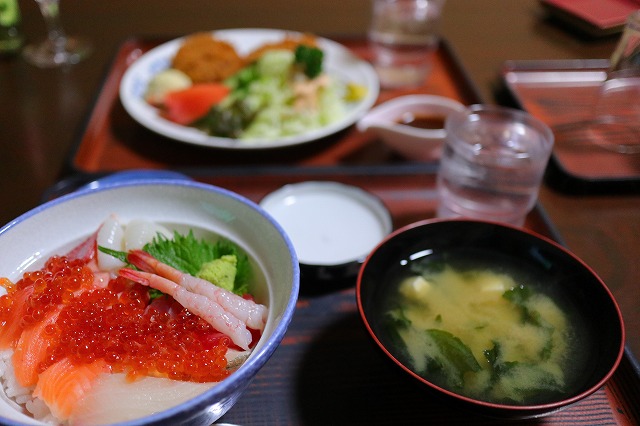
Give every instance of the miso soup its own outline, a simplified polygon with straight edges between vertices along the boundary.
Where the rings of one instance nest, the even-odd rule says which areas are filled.
[[[535,278],[518,272],[517,268],[498,267],[499,262],[476,261],[472,264],[463,258],[431,259],[427,258],[413,262],[401,270],[397,284],[389,295],[386,315],[388,338],[397,349],[398,359],[419,375],[440,387],[462,395],[489,402],[520,405],[544,403],[566,392],[575,380],[576,371],[575,356],[576,331],[568,312],[548,294],[542,291]]]

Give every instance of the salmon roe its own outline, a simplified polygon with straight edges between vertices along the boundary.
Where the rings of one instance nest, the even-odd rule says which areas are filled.
[[[43,328],[41,336],[48,341],[46,356],[39,364],[39,373],[67,356],[73,363],[88,364],[102,358],[114,373],[124,372],[130,380],[148,375],[186,381],[203,382],[219,381],[228,376],[226,353],[231,340],[168,296],[163,296],[150,303],[148,288],[120,277],[111,279],[104,288],[94,284],[94,274],[85,261],[53,256],[40,271],[25,273],[22,279],[16,283],[17,290],[33,287],[33,291],[26,301],[26,312],[20,325],[23,329],[39,325]],[[0,298],[0,323],[6,323],[15,308],[11,299],[15,291]]]

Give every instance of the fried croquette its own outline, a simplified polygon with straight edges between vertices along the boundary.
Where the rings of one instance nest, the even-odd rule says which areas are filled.
[[[266,51],[278,49],[289,50],[294,50],[297,46],[302,45],[313,47],[317,47],[316,37],[310,34],[304,34],[297,37],[288,36],[282,40],[277,42],[264,44],[259,47],[244,57],[245,63],[249,64],[260,58]]]
[[[245,62],[238,54],[233,46],[225,41],[216,39],[209,33],[198,33],[188,37],[178,51],[172,61],[172,67],[177,69],[188,75],[194,83],[215,82],[220,82],[234,74],[244,66]]]

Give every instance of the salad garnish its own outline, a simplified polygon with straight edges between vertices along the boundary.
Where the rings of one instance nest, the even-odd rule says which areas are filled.
[[[159,115],[177,124],[196,128],[212,136],[239,139],[272,139],[295,135],[326,126],[344,117],[349,103],[356,102],[366,96],[366,88],[355,83],[340,81],[324,70],[324,51],[317,45],[315,37],[307,35],[286,37],[280,42],[265,44],[243,57],[237,54],[232,45],[207,33],[200,33],[187,38],[177,53],[169,68],[160,72],[152,78],[148,85],[144,100],[159,109]],[[226,63],[234,66],[221,66]]]

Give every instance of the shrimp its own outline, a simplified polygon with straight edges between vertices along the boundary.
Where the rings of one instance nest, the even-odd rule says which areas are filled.
[[[203,295],[191,292],[177,283],[161,276],[151,273],[143,271],[138,271],[128,268],[122,268],[119,272],[120,276],[126,278],[143,285],[151,287],[171,296],[179,303],[206,321],[217,330],[229,336],[234,343],[243,349],[248,350],[252,339],[251,333],[247,328],[244,322],[225,310],[216,302]]]
[[[149,254],[141,250],[134,250],[129,253],[128,258],[129,262],[144,271],[157,274],[176,283],[190,291],[205,296],[214,301],[221,306],[226,311],[245,322],[248,327],[256,330],[263,331],[267,317],[267,310],[266,306],[256,303],[217,286],[208,281],[184,273],[170,266],[159,261]]]

